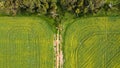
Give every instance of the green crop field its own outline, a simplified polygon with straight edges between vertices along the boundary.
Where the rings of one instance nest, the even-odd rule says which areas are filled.
[[[54,59],[53,42],[53,32],[49,25],[47,24],[48,22],[40,18],[32,17],[0,17],[0,68],[54,68]]]
[[[120,68],[120,17],[91,17],[89,18],[68,19],[66,17],[62,24],[63,28],[62,35],[63,43],[62,47],[63,53],[63,59],[64,61],[63,68]],[[44,19],[39,17],[0,17],[0,68],[56,68],[55,65],[55,52],[53,46],[54,36],[55,32],[55,28],[50,25],[50,21]]]
[[[70,24],[66,27],[66,30],[64,34],[64,46],[63,44],[64,59],[65,63],[64,64],[64,68],[120,68],[120,17],[92,17],[90,18],[86,18],[78,19]],[[71,23],[69,22],[71,21],[67,22],[65,23]]]

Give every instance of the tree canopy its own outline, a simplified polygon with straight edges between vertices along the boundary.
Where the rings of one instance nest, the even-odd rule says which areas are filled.
[[[58,13],[69,12],[75,14],[77,16],[82,15],[80,14],[96,13],[102,8],[103,8],[107,11],[109,9],[113,7],[116,7],[116,9],[120,10],[119,6],[120,4],[120,0],[0,0],[0,7],[2,3],[3,7],[4,5],[4,10],[5,10],[7,14],[11,15],[15,15],[20,13],[24,13],[25,12],[30,14],[33,13],[37,13],[39,15],[43,14],[44,15],[49,15],[54,18],[59,15],[61,15]]]

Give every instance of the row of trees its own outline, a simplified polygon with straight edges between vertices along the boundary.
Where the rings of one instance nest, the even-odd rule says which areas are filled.
[[[104,8],[106,11],[114,6],[116,6],[118,10],[119,8],[120,10],[119,4],[120,6],[120,1],[118,0],[1,0],[0,2],[2,2],[3,3],[4,1],[4,10],[8,13],[6,14],[15,15],[19,13],[25,13],[23,12],[32,13],[36,13],[40,15],[41,14],[49,15],[53,17],[54,18],[59,15],[59,13],[63,12],[67,12],[65,11],[75,14],[77,16],[79,16],[81,14],[93,13],[97,13],[101,8]]]
[[[51,12],[51,11],[55,11],[53,12],[56,13],[57,6],[56,5],[56,1],[51,1],[53,0],[48,1],[44,0],[6,0],[4,6],[7,8],[5,9],[9,15],[10,14],[16,15],[18,13],[22,13],[26,12],[31,13],[47,14]]]

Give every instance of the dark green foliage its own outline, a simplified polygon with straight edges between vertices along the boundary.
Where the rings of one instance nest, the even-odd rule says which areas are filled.
[[[8,14],[11,14],[16,15],[17,13],[21,13],[25,12],[30,13],[46,14],[50,14],[52,12],[56,13],[57,6],[56,5],[56,0],[55,1],[53,0],[54,1],[50,0],[51,1],[43,0],[6,0],[5,3],[6,10]]]
[[[4,5],[6,12],[10,15],[15,15],[21,13],[19,14],[23,13],[34,14],[34,13],[36,14],[37,13],[39,15],[50,15],[52,18],[57,19],[56,17],[60,18],[58,17],[61,15],[65,15],[62,13],[66,12],[69,12],[77,16],[79,16],[89,14],[93,14],[97,13],[100,9],[105,9],[103,10],[107,12],[108,10],[109,12],[109,9],[115,8],[119,10],[120,9],[119,4],[120,6],[120,0],[1,0],[2,2],[4,1]]]

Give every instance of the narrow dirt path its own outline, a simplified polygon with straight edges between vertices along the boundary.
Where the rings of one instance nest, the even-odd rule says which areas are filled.
[[[63,68],[63,57],[62,44],[62,37],[60,33],[61,29],[59,28],[58,27],[57,32],[54,36],[54,44],[55,58],[55,68]]]

